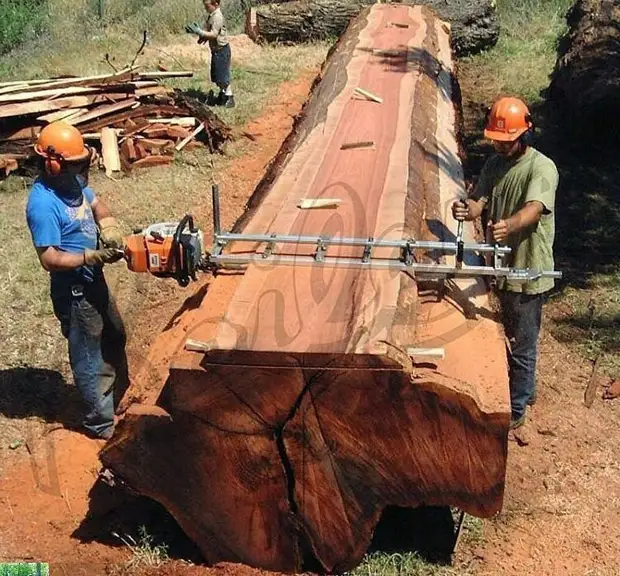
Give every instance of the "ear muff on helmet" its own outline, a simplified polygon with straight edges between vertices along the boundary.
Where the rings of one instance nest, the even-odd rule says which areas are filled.
[[[79,168],[77,170],[78,173],[85,172],[87,173],[93,158],[94,152],[93,148],[85,146],[88,154],[85,158],[73,161],[74,160],[65,160],[63,156],[57,153],[52,146],[48,146],[44,154],[40,154],[43,158],[44,162],[44,166],[47,173],[53,176],[57,176],[64,170],[74,165]]]
[[[65,162],[61,154],[56,153],[53,147],[49,146],[45,152],[44,161],[45,168],[46,172],[51,175],[56,176],[60,174],[63,168]]]

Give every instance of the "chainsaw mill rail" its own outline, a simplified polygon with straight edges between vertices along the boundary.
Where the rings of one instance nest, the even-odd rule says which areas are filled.
[[[296,236],[276,233],[264,234],[222,233],[220,223],[220,202],[218,185],[212,185],[214,244],[206,256],[205,269],[217,271],[217,267],[236,266],[259,262],[278,265],[299,266],[317,265],[331,267],[379,269],[384,268],[406,271],[435,278],[475,278],[482,276],[503,277],[516,282],[528,282],[542,277],[561,278],[562,273],[558,271],[541,271],[530,269],[515,269],[504,266],[503,259],[511,253],[511,248],[497,244],[465,243],[462,239],[463,222],[459,222],[456,241],[421,241],[410,238],[401,240],[331,236]],[[437,251],[442,255],[456,254],[455,265],[416,262],[415,251]],[[313,245],[317,247],[312,257],[274,253],[277,244],[300,245]],[[360,259],[327,256],[327,249],[333,246],[341,247],[346,246],[362,247],[364,251]],[[463,266],[464,253],[478,254],[491,253],[494,257],[494,266]],[[266,245],[261,253],[255,245],[249,254],[225,254],[223,249],[235,242],[241,242]],[[399,248],[400,259],[373,258],[372,252],[376,248]]]

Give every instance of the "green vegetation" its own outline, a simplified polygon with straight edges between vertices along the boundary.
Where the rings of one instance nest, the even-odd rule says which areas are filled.
[[[584,357],[594,362],[600,355],[599,371],[617,377],[620,371],[620,274],[598,274],[589,279],[585,289],[569,287],[554,301],[550,313],[552,320],[550,328],[552,334],[558,341],[575,344]]]
[[[465,515],[459,546],[460,550],[455,553],[453,563],[449,566],[426,561],[418,553],[411,551],[392,553],[375,552],[367,555],[359,566],[354,570],[345,574],[344,576],[468,576],[474,574],[474,562],[466,552],[462,552],[483,541],[483,520],[472,516]],[[452,513],[456,520],[456,509]]]
[[[168,558],[167,546],[164,544],[156,544],[153,536],[149,535],[145,527],[141,525],[138,530],[138,539],[137,541],[129,535],[121,536],[114,532],[113,535],[121,540],[131,551],[132,555],[125,565],[124,568],[156,567],[161,566]]]
[[[42,563],[9,563],[5,564],[0,564],[0,576],[49,576],[49,565]]]
[[[5,54],[25,41],[32,39],[41,29],[45,16],[46,11],[45,0],[0,0],[0,13],[2,17],[0,20],[0,54]]]
[[[118,58],[120,67],[130,61],[142,41],[142,31],[147,30],[150,43],[168,42],[172,35],[182,34],[185,24],[191,21],[204,19],[205,13],[201,0],[189,0],[185,2],[171,2],[167,0],[103,0],[103,18],[99,17],[99,0],[0,0],[0,78],[9,80],[60,75],[100,73],[111,69],[104,61],[105,54]],[[239,32],[244,21],[244,14],[240,0],[231,0],[222,7],[232,32]]]
[[[497,8],[501,25],[500,37],[495,47],[483,53],[462,60],[459,68],[469,80],[470,74],[477,74],[476,89],[475,93],[464,93],[465,99],[482,98],[485,103],[492,101],[498,94],[513,94],[520,95],[532,106],[542,98],[540,92],[549,85],[548,77],[555,64],[558,39],[566,30],[565,13],[572,4],[574,0],[497,0]]]

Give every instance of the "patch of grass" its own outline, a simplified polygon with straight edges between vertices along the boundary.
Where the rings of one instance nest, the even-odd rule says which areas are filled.
[[[131,569],[159,567],[168,560],[168,546],[161,543],[156,543],[154,537],[149,534],[144,526],[140,526],[138,530],[138,541],[129,535],[122,536],[114,532],[113,535],[122,541],[132,552],[132,556],[126,563],[124,568]]]
[[[456,566],[444,566],[427,562],[413,552],[387,554],[383,553],[374,553],[366,556],[361,564],[352,571],[342,576],[466,576],[475,574],[467,564]]]
[[[0,0],[0,55],[8,52],[25,41],[31,39],[40,31],[45,18],[46,8],[46,4],[45,0]]]
[[[486,103],[493,101],[500,94],[519,95],[532,105],[541,99],[540,91],[548,86],[548,77],[555,64],[558,39],[566,29],[565,13],[572,4],[574,0],[524,0],[517,2],[510,0],[497,0],[497,7],[501,28],[500,36],[497,44],[491,49],[482,53],[462,60],[460,68],[467,76],[476,74],[475,83],[476,90],[474,94],[467,94],[468,98],[475,97]]]
[[[567,288],[564,292],[553,299],[549,307],[548,315],[551,319],[550,332],[558,340],[578,347],[583,356],[593,361],[601,354],[600,371],[616,378],[620,373],[620,273],[605,275],[595,275],[589,279],[585,288]]]
[[[358,567],[342,576],[466,576],[474,573],[473,560],[469,554],[461,552],[483,542],[483,523],[481,519],[465,514],[460,541],[459,548],[454,555],[452,565],[446,565],[427,561],[415,551],[404,551],[396,553],[375,552],[367,555]],[[458,510],[452,510],[455,523],[458,516]]]
[[[142,31],[146,30],[151,43],[169,43],[172,35],[184,34],[184,25],[191,21],[204,21],[205,13],[201,0],[190,0],[186,2],[171,2],[167,0],[104,0],[104,18],[99,18],[97,0],[0,0],[0,13],[3,17],[0,23],[0,54],[14,48],[11,52],[0,57],[0,77],[7,80],[77,74],[82,75],[106,72],[111,68],[103,61],[106,53],[117,57],[118,68],[130,62],[142,39]],[[222,8],[227,18],[230,33],[242,32],[244,16],[241,0],[230,0]],[[46,10],[33,8],[45,2]],[[5,19],[5,14],[15,14],[11,19]]]

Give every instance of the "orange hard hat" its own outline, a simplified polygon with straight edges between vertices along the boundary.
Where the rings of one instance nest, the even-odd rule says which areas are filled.
[[[529,110],[524,102],[517,98],[511,97],[504,97],[495,102],[488,114],[485,127],[484,134],[485,138],[492,140],[508,142],[514,141],[527,131],[533,128],[533,125]]]
[[[64,122],[59,121],[50,123],[42,130],[34,147],[37,154],[47,159],[62,160],[68,162],[74,162],[86,159],[90,153],[84,144],[83,138],[79,130],[73,126]]]

